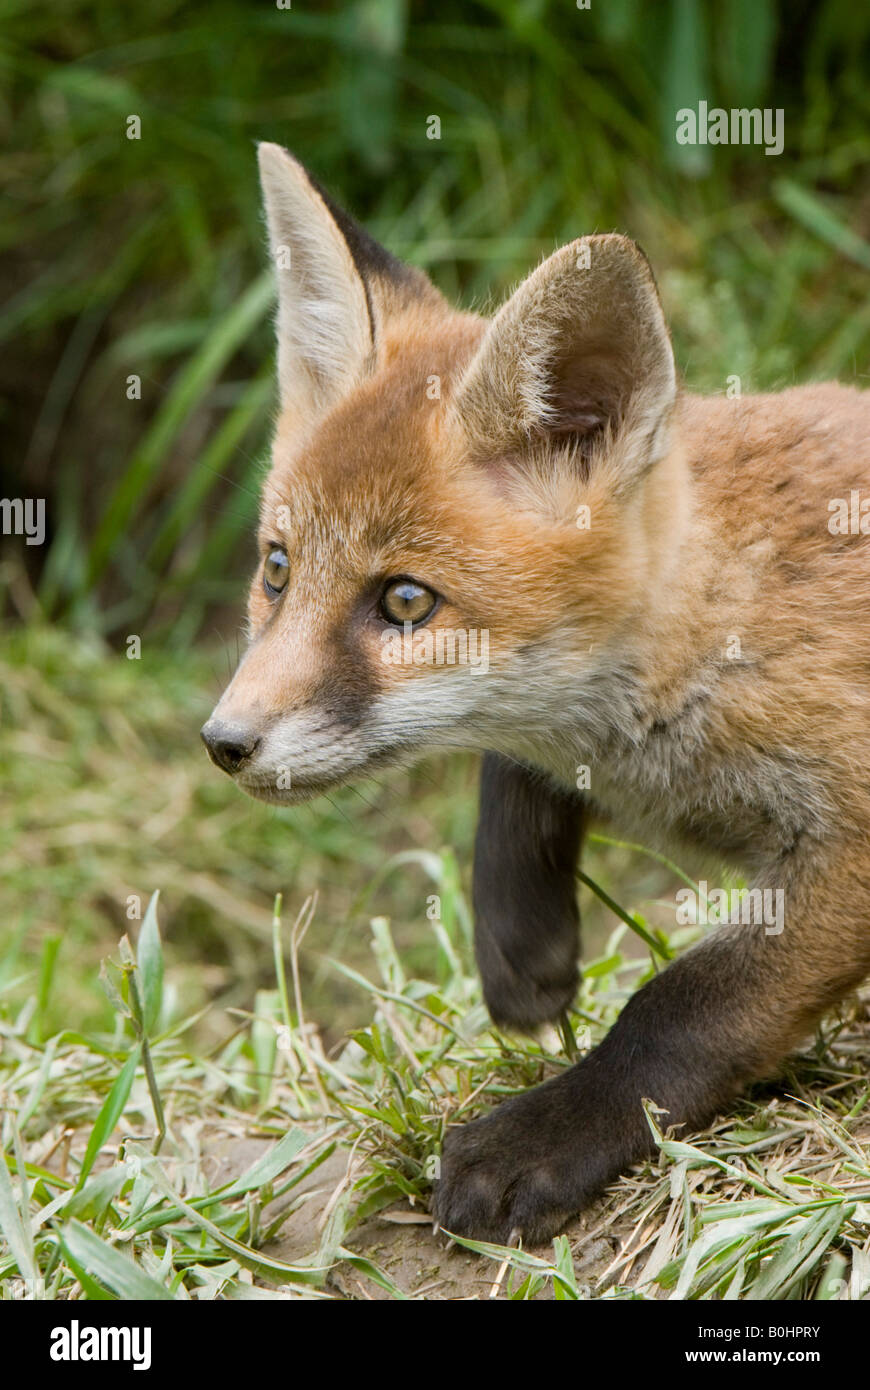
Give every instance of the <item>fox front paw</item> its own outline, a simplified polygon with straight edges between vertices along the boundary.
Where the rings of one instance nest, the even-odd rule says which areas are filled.
[[[533,960],[518,970],[494,942],[487,942],[485,947],[478,946],[478,955],[484,999],[493,1022],[498,1026],[523,1032],[533,1032],[539,1025],[557,1022],[574,1001],[579,983],[579,972],[576,959],[576,933],[573,940],[561,943],[554,941]]]
[[[506,1102],[484,1118],[450,1129],[443,1144],[440,1177],[434,1188],[433,1212],[440,1227],[449,1232],[504,1245],[521,1236],[527,1245],[538,1245],[550,1239],[600,1191],[620,1167],[616,1149],[598,1153],[582,1120],[563,1107],[556,1080]]]

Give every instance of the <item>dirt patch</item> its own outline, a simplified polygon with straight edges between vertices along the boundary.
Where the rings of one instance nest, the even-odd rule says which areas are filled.
[[[348,1243],[350,1248],[374,1261],[401,1291],[410,1297],[435,1301],[496,1299],[507,1300],[508,1288],[504,1274],[494,1264],[432,1232],[431,1224],[397,1224],[387,1215],[361,1226]],[[583,1238],[584,1232],[568,1232],[573,1247],[576,1237],[575,1268],[580,1283],[594,1284],[614,1255],[614,1243],[599,1236],[587,1242]],[[345,1264],[337,1267],[330,1278],[334,1286],[344,1297],[355,1299],[389,1300],[390,1294],[365,1275]],[[553,1299],[552,1286],[548,1285],[533,1297],[537,1302]],[[532,1251],[546,1259],[552,1258],[552,1245]],[[514,1288],[520,1281],[514,1276]]]

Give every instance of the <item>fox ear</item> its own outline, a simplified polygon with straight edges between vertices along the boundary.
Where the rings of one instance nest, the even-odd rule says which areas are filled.
[[[424,275],[399,261],[383,248],[331,199],[301,164],[279,145],[264,142],[258,145],[258,160],[272,258],[276,269],[278,288],[278,374],[282,406],[317,414],[333,404],[371,369],[376,355],[378,332],[385,317],[410,297],[437,294]]]
[[[644,471],[661,454],[676,390],[673,354],[655,283],[645,256],[631,240],[617,235],[588,236],[558,250],[524,281],[491,322],[457,390],[454,407],[474,455],[481,458],[518,453],[547,437],[575,445],[577,457],[586,463],[600,445],[623,483]]]
[[[324,407],[361,377],[373,348],[373,336],[365,288],[346,241],[319,191],[315,187],[303,167],[280,146],[261,142],[257,150],[272,260],[276,270],[278,291],[277,337],[279,386],[282,406],[293,404],[305,410]]]

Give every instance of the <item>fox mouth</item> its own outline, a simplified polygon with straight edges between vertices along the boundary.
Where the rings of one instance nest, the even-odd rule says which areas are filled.
[[[243,771],[235,775],[234,780],[238,788],[253,798],[269,804],[284,806],[298,805],[339,789],[369,775],[374,771],[396,765],[411,751],[402,745],[370,754],[361,761],[337,774],[317,779],[288,775],[289,786],[278,787],[274,780],[252,770],[247,774]]]
[[[347,776],[315,782],[301,779],[293,779],[290,786],[283,788],[277,787],[274,782],[265,779],[253,777],[246,778],[238,777],[234,779],[238,788],[254,799],[270,804],[290,806],[303,803],[327,792],[336,790],[347,783],[354,773]]]

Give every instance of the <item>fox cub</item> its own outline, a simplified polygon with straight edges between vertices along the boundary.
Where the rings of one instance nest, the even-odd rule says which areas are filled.
[[[655,1101],[684,1132],[704,1127],[747,1082],[766,1075],[870,969],[870,555],[857,488],[870,484],[870,409],[862,392],[824,384],[734,400],[681,393],[657,290],[644,254],[622,235],[582,237],[544,260],[490,320],[451,309],[425,276],[378,246],[282,147],[263,143],[258,156],[278,292],[279,416],[259,527],[260,561],[249,594],[250,647],[202,733],[212,759],[255,798],[291,805],[373,769],[443,749],[483,752],[473,891],[477,957],[487,1006],[496,1023],[525,1030],[560,1016],[576,994],[580,937],[574,875],[587,818],[607,815],[635,836],[695,847],[739,864],[784,905],[782,923],[728,921],[634,994],[605,1041],[570,1070],[447,1134],[433,1208],[443,1229],[494,1240],[544,1240],[652,1146],[642,1100]],[[452,658],[468,634],[486,636],[487,663]]]

